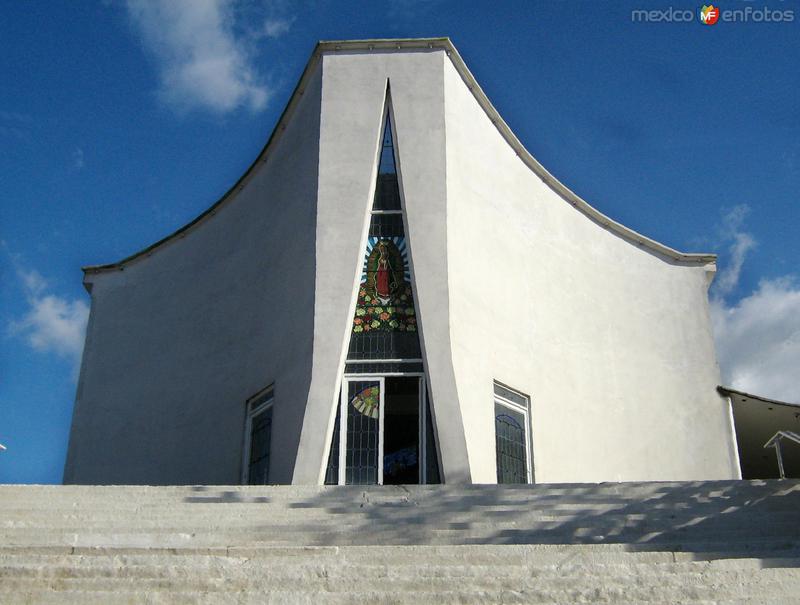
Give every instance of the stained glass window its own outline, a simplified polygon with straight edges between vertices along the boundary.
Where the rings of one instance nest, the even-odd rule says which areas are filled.
[[[348,383],[347,428],[347,448],[345,458],[345,483],[349,485],[355,484],[359,485],[374,484],[378,482],[378,448],[380,387],[378,381],[359,381]]]
[[[395,164],[391,120],[387,117],[382,142],[378,180],[360,282],[347,360],[390,359],[416,359],[421,357],[418,333],[418,326],[409,266],[408,253]]]

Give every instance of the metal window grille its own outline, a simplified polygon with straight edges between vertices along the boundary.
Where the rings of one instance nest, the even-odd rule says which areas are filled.
[[[533,479],[533,475],[529,431],[529,399],[525,396],[496,383],[494,387],[495,397],[495,421],[497,476],[497,483],[530,483]]]
[[[374,361],[354,362],[348,361],[345,366],[345,374],[381,374],[404,373],[423,373],[423,365],[421,361],[397,360],[399,361]]]
[[[250,444],[250,452],[248,468],[248,484],[255,485],[265,485],[269,483],[269,472],[273,405],[269,405],[253,415],[251,419]]]
[[[398,212],[390,214],[372,214],[370,219],[369,236],[377,238],[383,238],[404,237],[404,227],[402,214]]]
[[[245,411],[245,421],[243,443],[243,454],[241,480],[243,484],[267,484],[269,480],[269,475],[271,456],[271,436],[273,412],[274,393],[274,385],[270,385],[247,400]]]

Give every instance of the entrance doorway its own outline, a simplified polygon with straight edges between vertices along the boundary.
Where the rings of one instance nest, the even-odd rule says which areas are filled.
[[[385,484],[389,485],[431,483],[439,483],[438,457],[435,448],[424,375],[344,376],[326,479],[328,484]]]
[[[389,485],[420,483],[420,406],[420,379],[416,377],[390,377],[385,380],[385,401],[384,424],[383,483]]]

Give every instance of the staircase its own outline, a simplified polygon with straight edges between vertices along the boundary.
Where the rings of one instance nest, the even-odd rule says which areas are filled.
[[[800,480],[514,486],[298,487],[210,487],[0,486],[0,603],[103,603],[291,603],[325,604],[364,603],[658,603],[800,603]]]

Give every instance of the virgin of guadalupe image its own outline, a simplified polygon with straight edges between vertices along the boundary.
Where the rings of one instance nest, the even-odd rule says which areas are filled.
[[[373,292],[375,297],[381,304],[386,305],[394,298],[404,281],[404,265],[402,256],[394,243],[389,240],[381,240],[375,244],[367,262],[367,290]]]

